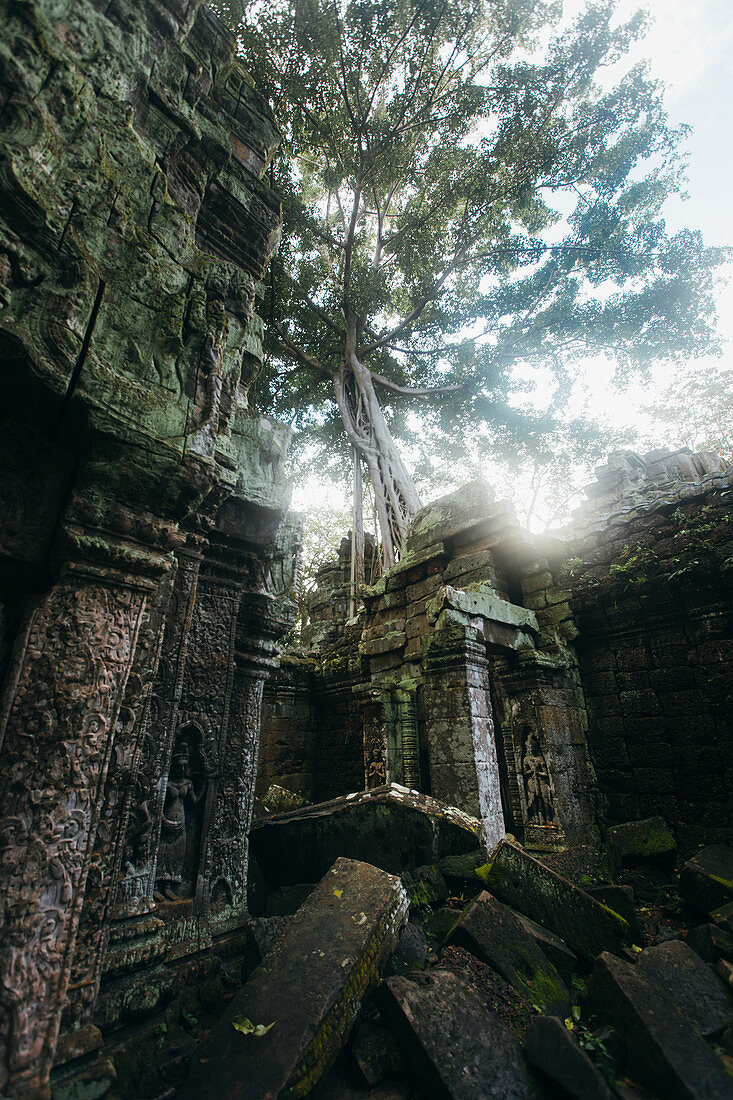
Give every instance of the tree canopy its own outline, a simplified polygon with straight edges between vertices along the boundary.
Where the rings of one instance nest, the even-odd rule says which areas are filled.
[[[640,65],[613,81],[599,79],[643,31],[642,15],[615,26],[612,2],[592,2],[569,29],[556,31],[562,5],[547,0],[259,0],[243,10],[236,0],[221,0],[220,9],[235,24],[246,63],[260,89],[271,98],[284,139],[270,179],[283,200],[284,238],[266,287],[267,368],[258,386],[268,408],[325,439],[348,441],[368,470],[374,489],[386,566],[398,555],[407,523],[421,503],[394,439],[410,430],[409,408],[421,407],[420,430],[451,444],[487,424],[496,440],[539,440],[559,415],[578,366],[590,356],[613,352],[622,373],[662,358],[681,361],[715,349],[714,271],[724,252],[705,247],[699,232],[667,233],[661,207],[682,181],[678,145],[685,130],[669,126],[660,88]],[[518,365],[541,364],[555,374],[553,401],[542,417],[521,407]]]

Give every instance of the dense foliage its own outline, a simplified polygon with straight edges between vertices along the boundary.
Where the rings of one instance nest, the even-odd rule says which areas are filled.
[[[641,66],[623,73],[616,82],[601,78],[643,31],[642,16],[615,27],[612,2],[592,2],[571,28],[555,33],[561,5],[545,0],[277,0],[238,11],[231,0],[221,10],[236,26],[245,60],[260,88],[271,97],[284,138],[271,181],[283,198],[284,240],[266,291],[269,368],[260,381],[259,400],[333,446],[340,435],[366,463],[374,486],[387,564],[398,551],[407,521],[420,502],[393,440],[415,430],[444,452],[486,426],[496,445],[540,445],[562,411],[573,377],[589,356],[613,353],[621,375],[662,358],[683,360],[715,348],[713,274],[722,252],[705,248],[698,232],[667,233],[662,213],[663,200],[680,186],[679,132],[669,128],[659,89]],[[543,416],[521,404],[527,363],[552,369],[554,381]],[[419,403],[420,421],[407,414]]]

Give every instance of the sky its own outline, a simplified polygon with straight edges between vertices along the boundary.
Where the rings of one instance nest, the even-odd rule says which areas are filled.
[[[666,87],[665,101],[672,125],[688,124],[693,128],[683,147],[688,156],[686,201],[673,196],[665,205],[665,215],[670,232],[687,227],[702,230],[707,245],[733,245],[733,41],[733,3],[729,0],[649,0],[645,3],[619,0],[616,11],[622,19],[640,8],[647,10],[652,20],[647,36],[628,56],[630,62],[648,58],[653,73]],[[654,394],[655,386],[636,385],[620,396],[609,390],[607,373],[599,364],[598,369],[588,372],[589,408],[610,418],[616,427],[635,426],[644,432],[650,423],[641,410]],[[719,294],[719,331],[728,342],[722,362],[729,366],[733,377],[733,265],[729,265],[729,283]],[[568,0],[564,6],[566,19],[585,6],[578,0]],[[657,384],[663,383],[664,367],[657,371]]]
[[[638,43],[622,64],[628,65],[644,58],[649,60],[652,72],[666,87],[665,101],[672,125],[688,124],[693,128],[683,147],[688,157],[687,200],[675,196],[665,205],[665,216],[671,233],[686,227],[702,230],[706,245],[733,245],[733,29],[733,1],[725,0],[617,0],[618,18],[626,18],[641,7],[650,14],[650,27],[644,40]],[[620,394],[610,386],[608,363],[588,362],[584,377],[584,393],[588,413],[618,428],[632,427],[644,434],[654,431],[643,409],[665,383],[665,367],[658,368],[651,383],[637,384]],[[730,282],[719,294],[719,330],[727,343],[723,359],[712,362],[729,366],[733,380],[733,263],[729,267]],[[296,484],[293,504],[298,509],[313,507],[313,487]],[[319,486],[318,498],[328,497],[333,505],[345,504],[342,491]],[[585,6],[585,0],[564,0],[564,19],[570,19]]]

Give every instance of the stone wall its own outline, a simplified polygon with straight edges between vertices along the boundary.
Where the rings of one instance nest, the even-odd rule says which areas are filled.
[[[733,479],[715,455],[647,455],[643,466],[629,453],[616,455],[591,489],[593,503],[578,518],[581,529],[571,559],[553,567],[551,584],[536,589],[531,602],[539,605],[545,596],[572,621],[588,715],[588,739],[608,824],[659,814],[673,822],[682,847],[688,851],[711,837],[729,843],[733,837],[733,625]]]
[[[489,843],[507,828],[535,846],[592,836],[596,827],[660,813],[673,821],[683,850],[707,838],[730,841],[733,824],[732,620],[733,534],[731,473],[715,455],[615,453],[599,471],[572,525],[548,538],[522,532],[510,510],[478,483],[425,508],[411,525],[402,561],[364,594],[360,622],[338,628],[330,605],[326,632],[311,624],[315,644],[313,799],[373,785],[374,776],[430,793],[482,818]],[[355,779],[355,767],[331,766],[361,727],[364,773]],[[328,721],[319,720],[319,698],[326,684]]]
[[[198,0],[29,0],[0,5],[0,501],[0,592],[4,689],[0,718],[0,864],[3,940],[0,950],[0,1092],[15,1096],[45,1096],[59,1027],[88,1033],[92,1021],[113,1024],[190,978],[191,959],[218,944],[234,943],[246,919],[245,878],[262,694],[279,636],[290,622],[296,531],[284,519],[289,493],[281,472],[288,432],[249,411],[246,391],[258,368],[260,323],[254,312],[255,292],[279,237],[280,205],[262,178],[278,138],[271,115],[235,58],[233,40]]]

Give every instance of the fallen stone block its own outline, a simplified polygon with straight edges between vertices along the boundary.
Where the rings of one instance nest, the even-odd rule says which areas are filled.
[[[438,907],[448,896],[449,891],[444,878],[437,865],[417,867],[412,872],[404,871],[401,876],[404,885],[406,889],[412,910]]]
[[[536,923],[522,913],[516,912],[516,915],[526,930],[533,938],[546,957],[552,962],[565,984],[569,986],[571,979],[577,968],[578,962],[577,955],[567,946],[563,940],[548,929]]]
[[[492,968],[504,978],[537,1009],[564,1016],[568,1014],[570,1006],[568,991],[557,971],[512,910],[484,891],[464,912],[460,921],[450,933],[447,942],[465,948]]]
[[[475,870],[486,863],[486,853],[481,849],[477,848],[472,851],[461,855],[447,856],[443,857],[438,866],[446,881],[449,885],[459,890],[479,891],[481,884]]]
[[[644,975],[657,983],[685,1017],[705,1038],[712,1038],[722,1033],[726,1026],[733,1022],[733,1003],[718,977],[699,957],[692,949],[680,940],[673,940],[644,950],[638,957],[637,966]]]
[[[446,855],[459,855],[476,849],[481,843],[481,825],[477,820],[426,795],[394,784],[352,794],[258,822],[251,829],[250,847],[265,877],[272,887],[319,880],[339,856],[365,861],[395,874],[438,862]]]
[[[400,932],[397,946],[386,971],[390,974],[405,974],[425,967],[430,949],[427,936],[422,925],[407,921]]]
[[[499,1018],[485,1009],[477,993],[451,971],[435,969],[410,979],[394,977],[382,983],[377,992],[377,1000],[383,1019],[396,1035],[425,1096],[433,1100],[536,1100],[536,1093],[529,1069],[517,1039]]]
[[[713,910],[710,914],[711,919],[714,924],[733,935],[733,902],[729,902],[718,908]]]
[[[633,868],[646,865],[657,866],[666,871],[673,871],[677,856],[677,846],[674,836],[663,819],[659,816],[643,820],[628,822],[609,828],[606,837],[606,846],[609,862],[614,873],[623,868]]]
[[[632,887],[621,885],[603,885],[597,886],[584,887],[585,891],[592,897],[623,917],[628,923],[633,942],[638,945],[644,943],[644,935],[634,903],[634,893]]]
[[[720,845],[712,845],[703,849],[684,864],[680,873],[679,889],[682,896],[692,907],[709,914],[733,900],[733,848]]]
[[[733,995],[733,964],[727,960],[720,958],[716,965],[716,971]]]
[[[405,1063],[398,1043],[394,1036],[382,1026],[367,1021],[358,1027],[352,1047],[352,1054],[354,1061],[367,1085],[372,1087],[380,1082],[387,1076],[398,1075],[405,1070]]]
[[[291,916],[258,917],[250,921],[242,963],[242,970],[243,980],[246,980],[272,949],[284,930],[292,920]]]
[[[707,963],[714,963],[720,958],[733,960],[733,936],[723,928],[713,923],[708,923],[692,929],[687,936],[687,944]]]
[[[394,947],[407,911],[407,897],[399,879],[369,865],[339,858],[289,923],[198,1052],[189,1079],[178,1096],[192,1100],[225,1097],[229,1100],[306,1095],[336,1056],[356,1016],[363,997],[376,984]],[[245,1034],[235,1028],[246,1021],[269,1030],[259,1034]]]
[[[525,1051],[530,1062],[560,1085],[572,1096],[582,1100],[612,1100],[613,1095],[608,1085],[586,1053],[582,1050],[573,1036],[561,1020],[554,1016],[540,1015],[535,1020],[525,1035]]]
[[[483,869],[481,876],[488,890],[506,903],[540,924],[549,928],[559,936],[578,954],[591,962],[603,950],[617,951],[632,940],[629,925],[622,917],[594,899],[567,879],[546,867],[516,844],[502,841],[495,851],[493,861]]]
[[[597,961],[587,987],[586,1005],[591,1014],[611,1023],[624,1041],[627,1066],[632,1075],[659,1097],[671,1100],[731,1100],[733,1096],[733,1081],[727,1074],[721,1062],[698,1033],[656,983],[649,980],[638,967],[604,952]]]

